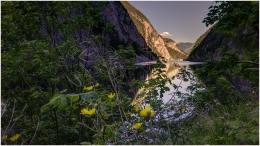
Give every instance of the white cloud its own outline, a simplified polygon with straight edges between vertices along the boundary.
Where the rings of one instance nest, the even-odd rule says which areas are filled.
[[[168,32],[164,32],[160,34],[161,36],[166,37],[171,36],[173,35]]]

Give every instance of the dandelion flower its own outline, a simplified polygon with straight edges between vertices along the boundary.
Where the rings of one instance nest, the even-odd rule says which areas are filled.
[[[151,111],[151,115],[150,115],[152,119],[156,114],[157,113],[153,111],[152,113]]]
[[[135,108],[135,112],[138,113],[140,109],[140,107],[138,106],[133,107]]]
[[[15,134],[14,136],[9,139],[13,142],[18,140],[17,139],[20,137],[20,134]]]
[[[93,86],[95,87],[99,87],[99,83],[97,83]]]
[[[83,91],[89,91],[93,90],[93,86],[89,86],[89,87],[84,86]]]
[[[151,112],[151,106],[147,106],[141,111],[140,112],[140,116],[143,117],[147,117],[149,115],[147,114]]]
[[[249,106],[248,102],[247,104],[246,102],[246,106]]]
[[[115,93],[110,93],[109,95],[108,93],[108,98],[112,99],[113,98],[115,97]]]
[[[151,110],[151,106],[147,106],[143,109],[147,112],[150,112]]]
[[[96,109],[94,108],[90,110],[87,108],[83,108],[85,109],[82,109],[80,114],[92,116],[95,114]]]
[[[8,135],[4,135],[3,138],[5,141],[8,137]]]
[[[142,123],[137,123],[133,125],[133,128],[137,130],[140,129],[141,125],[142,127]]]
[[[144,110],[141,110],[143,111],[139,111],[141,112],[139,113],[141,117],[147,117],[148,113]]]
[[[77,121],[77,119],[76,118],[72,118],[72,121]]]

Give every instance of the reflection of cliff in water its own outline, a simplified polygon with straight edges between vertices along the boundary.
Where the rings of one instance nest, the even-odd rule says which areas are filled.
[[[173,76],[177,75],[177,74],[179,71],[180,67],[176,66],[177,65],[172,65],[166,64],[166,73],[165,71],[167,78],[171,79]]]
[[[165,67],[160,69],[165,72],[162,73],[162,75],[166,75],[168,77],[166,78],[172,79],[173,76],[177,75],[177,74],[179,71],[180,67],[172,64],[165,64]],[[141,106],[145,101],[145,97],[138,98],[137,95],[141,93],[141,92],[145,90],[143,88],[136,90],[135,94],[136,93],[134,98],[132,102],[132,105],[136,105]],[[145,79],[143,75],[142,77],[142,80],[147,80],[156,78],[158,76],[153,75],[153,71],[157,68],[151,68],[151,65],[150,68],[150,72],[145,72],[147,73]]]
[[[150,65],[148,66],[141,66],[136,68],[133,74],[134,74],[134,77],[130,75],[130,78],[134,78],[136,80],[146,80],[148,76],[151,72],[153,68],[154,67]],[[125,89],[128,89],[124,91],[126,92],[126,94],[133,98],[135,97],[139,89],[135,89],[137,86],[138,85],[130,85],[130,83],[126,83],[125,85]],[[129,91],[129,89],[134,89],[136,90],[132,91]]]

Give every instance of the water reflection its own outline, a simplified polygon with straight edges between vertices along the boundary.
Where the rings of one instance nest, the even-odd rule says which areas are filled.
[[[188,72],[192,74],[192,72],[190,68],[189,69],[189,65],[199,65],[204,63],[202,62],[193,62],[187,61],[169,60],[171,61],[164,62],[165,66],[165,67],[160,69],[164,71],[162,74],[162,75],[166,75],[168,79],[171,79],[179,73],[180,69],[183,69],[185,65],[185,70]],[[178,91],[182,93],[186,93],[186,88],[191,85],[191,82],[187,81],[188,82],[185,82],[181,79],[177,78],[173,78],[175,79],[171,80],[173,84],[181,86],[177,90],[172,86],[167,81],[166,86],[170,88],[170,91],[165,92],[163,95],[163,103],[167,103],[172,97],[173,96],[172,93],[174,93]],[[145,100],[145,97],[137,98],[137,96],[133,99],[132,105],[136,105],[140,106],[144,104]],[[152,65],[156,63],[155,61],[150,61],[152,62],[142,62],[135,65],[142,66]],[[152,72],[157,69],[155,67],[150,74],[150,75],[147,76],[145,80],[154,79],[158,76],[153,75]],[[137,95],[143,92],[143,88],[142,88],[138,90]]]

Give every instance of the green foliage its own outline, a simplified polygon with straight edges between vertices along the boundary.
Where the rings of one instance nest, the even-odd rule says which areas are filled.
[[[259,29],[259,2],[255,1],[256,2],[242,2],[222,1],[223,2],[216,1],[216,5],[213,6],[213,5],[209,7],[209,12],[202,22],[206,24],[206,26],[208,26],[214,24],[217,20],[219,24],[219,25],[216,26],[216,31],[233,34],[238,28],[245,24],[246,24],[250,27],[254,28]]]
[[[136,80],[135,73],[141,73],[134,65],[136,49],[118,41],[111,46],[110,42],[97,34],[113,31],[113,25],[103,22],[100,12],[107,2],[2,2],[2,45],[2,84],[1,89],[2,93],[1,132],[3,136],[8,134],[8,138],[2,137],[2,144],[147,144],[258,144],[259,127],[258,94],[259,90],[256,81],[253,89],[245,95],[238,92],[233,88],[227,78],[231,73],[246,77],[246,73],[250,73],[250,77],[245,78],[251,81],[258,80],[257,71],[247,68],[256,68],[258,58],[255,51],[245,55],[244,60],[240,60],[236,52],[232,51],[226,52],[225,46],[219,49],[224,55],[217,60],[212,60],[206,63],[200,70],[196,71],[199,79],[206,83],[207,89],[203,88],[196,77],[186,68],[175,67],[180,69],[179,74],[173,77],[184,82],[190,81],[192,85],[188,87],[187,93],[180,92],[181,86],[173,83],[166,77],[165,65],[159,62],[153,66],[149,78],[144,81]],[[163,103],[163,95],[171,89],[165,85],[168,84],[174,88],[171,99],[167,103]],[[86,40],[76,37],[78,31],[87,32],[91,37]],[[140,89],[133,102],[129,94]],[[20,134],[19,138],[12,142],[10,137],[16,134]],[[88,48],[82,52],[82,45],[89,45],[92,49]],[[137,123],[143,123],[139,129],[133,126]],[[136,112],[135,104],[140,106],[140,111]],[[77,14],[74,18],[70,15],[72,11]]]

